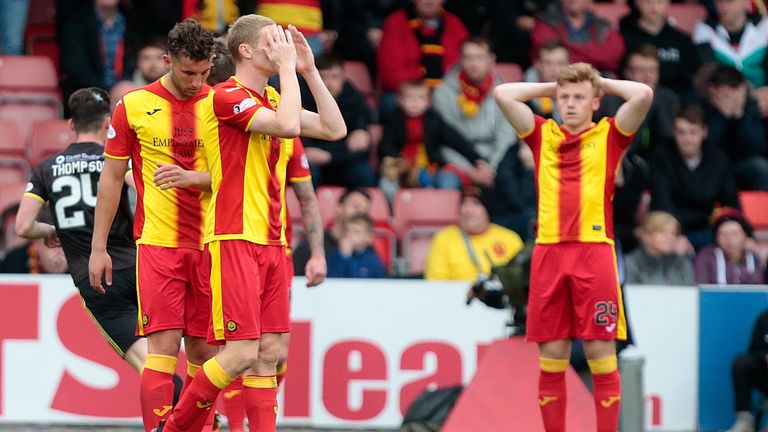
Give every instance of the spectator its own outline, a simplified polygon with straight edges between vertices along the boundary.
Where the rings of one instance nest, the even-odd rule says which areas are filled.
[[[317,58],[316,63],[323,81],[339,106],[349,132],[344,139],[332,142],[303,137],[306,153],[312,169],[312,176],[316,185],[328,184],[349,187],[369,187],[375,185],[375,176],[368,162],[371,138],[367,128],[371,121],[370,109],[364,98],[345,78],[342,59],[331,55],[324,55]],[[315,112],[314,102],[310,97],[304,107]]]
[[[380,186],[391,202],[395,192],[401,184],[407,187],[432,187],[448,189],[462,189],[462,179],[488,186],[493,184],[493,170],[461,135],[441,118],[430,106],[430,90],[423,81],[410,81],[403,84],[398,99],[399,109],[389,116],[383,123],[383,137],[380,145],[381,165],[381,176]],[[444,147],[450,147],[464,157],[472,168],[465,170],[453,165],[449,165],[441,150]]]
[[[225,43],[218,38],[215,42],[215,55],[207,81],[209,85],[213,86],[228,79],[235,74],[235,62]]]
[[[658,49],[659,69],[659,85],[670,89],[686,102],[693,103],[695,98],[692,85],[694,75],[700,64],[699,54],[688,35],[677,29],[669,23],[668,11],[670,0],[635,0],[638,14],[632,14],[622,19],[620,23],[620,30],[629,51],[642,44],[649,44],[654,46]]]
[[[627,79],[646,84],[654,89],[654,97],[651,107],[642,124],[636,133],[629,151],[636,153],[645,158],[653,147],[668,142],[672,137],[673,121],[675,114],[680,110],[680,100],[674,92],[667,88],[659,86],[659,69],[660,65],[658,51],[655,46],[648,44],[639,44],[630,49],[624,62],[623,76]],[[614,116],[623,102],[621,98],[614,95],[608,95],[602,98],[601,107],[595,115],[597,119],[607,116]]]
[[[525,71],[525,82],[556,82],[562,68],[569,64],[569,55],[568,51],[562,43],[556,39],[551,39],[540,46],[536,53],[536,57],[533,62],[533,66]],[[534,112],[534,114],[539,115],[547,119],[552,118],[559,122],[562,120],[556,108],[555,101],[549,97],[543,97],[531,100],[528,104]]]
[[[340,6],[338,1],[332,0],[256,0],[256,13],[273,19],[277,24],[282,26],[295,25],[305,36],[315,56],[332,51],[339,32],[335,26],[335,19],[340,13]]]
[[[182,20],[188,18],[192,18],[199,22],[206,28],[218,36],[226,33],[228,26],[234,22],[241,14],[237,0],[182,0]]]
[[[768,145],[765,128],[756,101],[749,95],[748,86],[743,75],[735,67],[719,65],[708,79],[706,91],[708,99],[706,116],[709,127],[708,141],[721,148],[728,156],[733,164],[739,189],[746,190],[768,190],[768,160],[765,156]]]
[[[464,195],[460,205],[460,219],[458,225],[451,225],[441,230],[434,236],[425,265],[425,278],[429,280],[457,280],[474,282],[481,273],[486,275],[490,274],[491,268],[508,263],[523,247],[523,242],[515,232],[491,223],[486,208],[476,196]]]
[[[62,89],[65,101],[73,91],[83,87],[98,87],[108,90],[117,82],[123,79],[130,79],[133,75],[135,67],[134,30],[118,6],[119,0],[94,0],[94,7],[82,9],[72,15],[68,21],[64,22],[59,43],[62,77]]]
[[[504,81],[494,73],[495,59],[489,40],[478,37],[472,37],[461,43],[461,52],[460,63],[446,75],[441,85],[434,90],[433,99],[433,107],[446,123],[455,128],[483,159],[488,161],[493,168],[497,167],[510,146],[516,142],[516,132],[505,119],[493,96],[493,88]],[[471,169],[471,163],[453,149],[443,149],[442,153],[448,163],[455,165],[465,170]]]
[[[693,263],[686,253],[687,242],[681,235],[681,228],[679,222],[669,213],[656,211],[649,213],[644,223],[636,229],[636,234],[640,241],[640,247],[626,256],[626,282],[632,284],[681,285],[694,285],[694,274]]]
[[[328,257],[328,277],[347,278],[383,278],[387,276],[387,272],[381,260],[373,249],[374,229],[373,220],[366,214],[360,214],[351,217],[345,221],[342,235],[338,241],[338,249]]]
[[[703,143],[708,133],[701,109],[695,105],[681,109],[674,119],[674,146],[670,145],[658,147],[651,156],[650,164],[651,174],[651,209],[665,211],[673,215],[680,222],[683,232],[697,249],[712,242],[712,232],[709,226],[709,218],[717,205],[735,207],[739,206],[737,191],[730,164],[721,150],[716,146]]]
[[[722,285],[731,284],[764,284],[763,274],[765,268],[757,254],[752,250],[755,244],[752,238],[752,228],[739,210],[725,208],[719,210],[715,215],[713,222],[715,244],[704,248],[696,256],[695,266],[697,283]]]
[[[31,274],[55,274],[66,273],[68,268],[65,255],[61,246],[51,247],[46,246],[42,240],[35,240],[17,247],[9,251],[0,265],[0,273]]]
[[[161,39],[154,39],[143,44],[138,50],[136,64],[136,69],[131,80],[139,87],[144,86],[157,80],[168,72],[169,67],[164,60],[164,55],[167,55],[167,45],[165,41]]]
[[[613,204],[614,232],[615,238],[623,253],[628,254],[638,246],[638,239],[635,230],[647,211],[648,200],[643,200],[650,187],[650,174],[647,160],[630,150],[625,155],[617,172]]]
[[[109,92],[111,106],[113,111],[120,100],[125,94],[139,87],[135,82],[127,80],[123,80],[118,82],[112,86]]]
[[[752,399],[753,389],[759,390],[764,395],[768,395],[768,309],[765,309],[755,321],[747,353],[736,356],[732,364],[732,378],[734,394],[735,409],[737,416],[736,423],[726,432],[755,432],[755,418],[752,412]]]
[[[569,51],[571,63],[586,62],[603,72],[617,73],[624,54],[624,42],[622,37],[616,29],[607,21],[595,15],[589,10],[593,0],[561,0],[558,7],[541,15],[537,20],[531,35],[532,42],[531,53],[537,53],[541,45],[552,39],[560,40]]]
[[[762,18],[752,20],[748,17],[750,2],[743,0],[715,0],[716,18],[699,22],[694,29],[692,37],[694,43],[699,50],[701,59],[703,63],[714,62],[738,68],[755,89],[766,85],[766,70],[768,66],[766,56],[766,49],[768,45],[768,19]]]
[[[498,167],[494,187],[483,191],[483,200],[488,210],[492,222],[514,231],[525,241],[532,240],[535,236],[534,230],[537,211],[536,205],[535,172],[533,153],[527,145],[518,144],[510,147]]]
[[[403,83],[410,80],[424,79],[431,88],[438,86],[445,72],[460,58],[460,43],[468,37],[468,32],[458,17],[441,9],[445,0],[413,0],[405,8],[395,11],[385,20],[378,55],[379,76],[383,91],[391,93],[398,91]],[[389,108],[382,111],[388,112]]]
[[[341,196],[337,207],[336,216],[331,226],[324,230],[324,240],[325,256],[329,257],[339,250],[339,242],[343,235],[345,228],[345,222],[355,216],[368,214],[371,206],[371,198],[367,191],[363,188],[349,188]],[[307,239],[303,239],[293,252],[293,259],[296,276],[303,276],[306,264],[310,257],[310,249]]]
[[[0,39],[3,55],[20,55],[24,54],[24,36],[26,25],[28,12],[30,4],[30,0],[4,0],[0,2]]]

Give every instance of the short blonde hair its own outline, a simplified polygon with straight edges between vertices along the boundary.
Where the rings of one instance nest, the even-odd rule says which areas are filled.
[[[600,87],[600,73],[589,64],[581,62],[579,63],[570,64],[561,70],[557,80],[557,85],[560,86],[570,83],[590,82],[594,89],[596,95],[598,94]]]
[[[259,33],[264,27],[276,24],[271,18],[265,16],[253,14],[244,15],[239,18],[230,26],[227,37],[227,46],[232,56],[236,63],[242,60],[239,53],[239,46],[244,43],[249,45],[255,47],[259,37]]]
[[[646,235],[661,231],[665,227],[671,224],[675,226],[676,234],[680,235],[681,229],[680,224],[676,218],[669,213],[662,211],[653,211],[648,214],[644,222],[635,230],[636,236]]]

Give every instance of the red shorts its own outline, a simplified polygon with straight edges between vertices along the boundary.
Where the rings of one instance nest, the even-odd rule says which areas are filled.
[[[210,315],[210,296],[208,262],[204,251],[190,248],[173,248],[139,244],[137,252],[137,286],[139,313],[137,331],[137,336],[144,336],[158,331],[172,329],[183,329],[185,335],[196,337],[206,337]]]
[[[530,275],[530,287],[527,322],[527,341],[544,342],[569,339],[596,340],[626,340],[626,325],[613,245],[605,243],[562,243],[538,245],[534,246]]]
[[[228,340],[246,340],[259,339],[262,333],[288,333],[290,328],[288,290],[286,274],[286,256],[284,246],[269,246],[256,244],[245,240],[211,241],[207,246],[211,262],[210,278],[212,297],[212,324],[208,336],[209,342],[213,343]]]

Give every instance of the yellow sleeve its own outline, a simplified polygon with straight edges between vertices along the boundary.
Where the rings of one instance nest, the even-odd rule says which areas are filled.
[[[438,232],[434,237],[426,260],[424,276],[426,280],[451,280],[451,274],[446,253],[449,250],[446,245],[447,233],[446,229],[445,229]]]

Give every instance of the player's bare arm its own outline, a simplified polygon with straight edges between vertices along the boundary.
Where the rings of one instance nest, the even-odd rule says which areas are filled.
[[[323,233],[322,220],[320,215],[318,203],[311,180],[307,180],[294,183],[293,186],[300,204],[302,215],[302,219],[311,252],[311,256],[305,267],[305,274],[307,278],[307,286],[312,287],[318,285],[324,281],[327,274],[327,266],[323,241]]]
[[[264,49],[268,59],[277,66],[281,87],[280,103],[275,111],[268,109],[260,109],[255,113],[249,131],[287,138],[294,138],[300,134],[300,122],[301,100],[298,79],[296,75],[296,48],[291,33],[278,26],[272,26],[262,33],[262,37],[266,38],[267,45]]]
[[[164,164],[158,163],[158,168],[153,174],[153,182],[162,190],[166,190],[174,188],[181,188],[192,187],[207,192],[212,192],[210,172],[201,172],[190,170],[186,170],[174,164]]]
[[[102,277],[104,277],[108,286],[112,284],[112,262],[106,248],[108,235],[118,207],[125,175],[128,165],[128,159],[105,158],[104,167],[99,180],[99,188],[95,212],[91,254],[89,262],[89,277],[91,285],[96,291],[103,294],[106,290],[102,285]]]
[[[494,91],[494,95],[497,103],[505,116],[513,127],[519,134],[524,135],[530,132],[534,126],[534,115],[532,111],[526,104],[527,101],[542,97],[548,97],[555,98],[556,82],[540,83],[516,82],[518,83],[508,83],[497,86]]]
[[[19,208],[17,212],[15,223],[15,233],[19,236],[30,240],[39,239],[45,239],[46,246],[51,247],[55,247],[60,246],[54,225],[49,224],[37,221],[36,219],[40,211],[44,204],[41,199],[24,195],[21,200]]]
[[[624,133],[629,134],[633,133],[639,128],[646,116],[650,108],[653,98],[653,92],[652,88],[645,84],[633,81],[602,78],[600,83],[603,91],[607,94],[614,94],[626,100],[619,109],[615,117],[616,126]]]
[[[301,135],[313,138],[331,141],[337,141],[343,139],[347,133],[346,125],[337,103],[324,84],[315,65],[313,53],[304,35],[294,26],[289,26],[288,30],[292,34],[297,53],[297,64],[296,71],[303,76],[317,104],[317,113],[302,110],[300,115]]]

